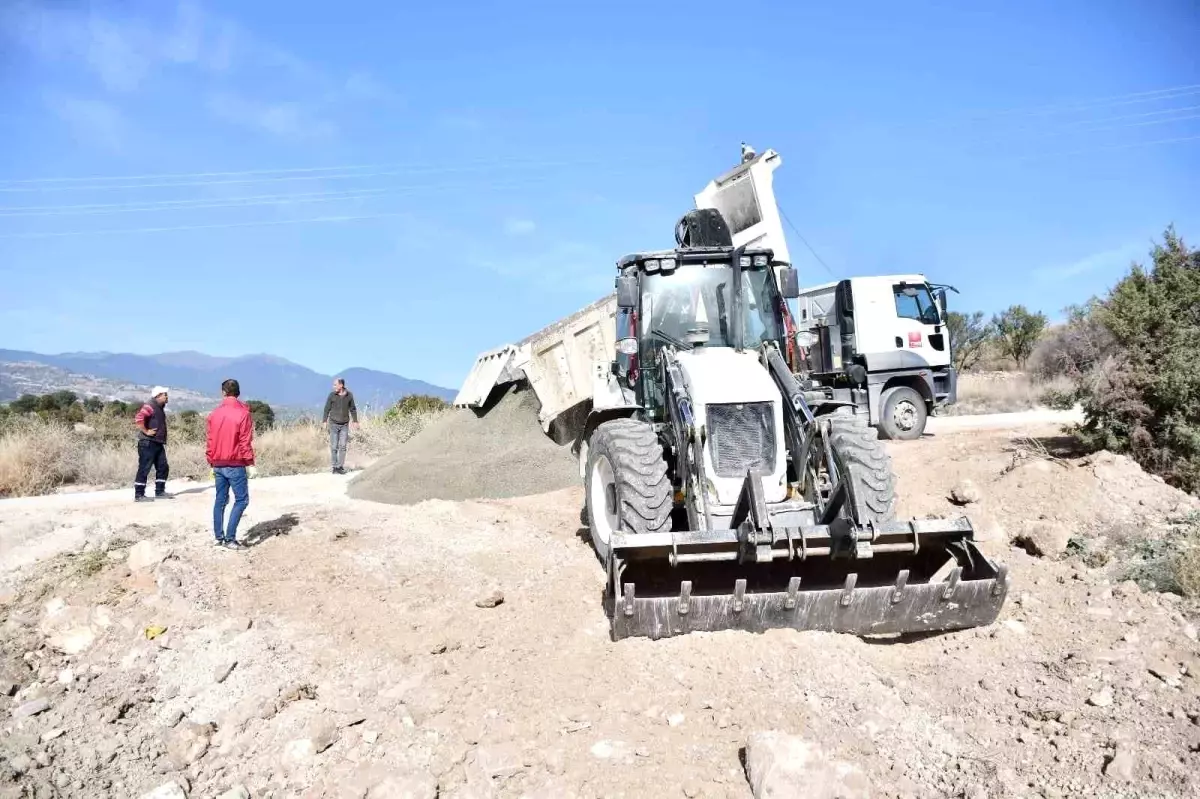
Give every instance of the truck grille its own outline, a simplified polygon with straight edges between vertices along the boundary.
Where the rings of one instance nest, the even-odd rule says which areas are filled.
[[[743,477],[748,469],[760,470],[764,473],[774,472],[776,447],[772,405],[768,402],[753,403],[707,404],[706,409],[707,431],[715,470],[718,476],[725,478]]]

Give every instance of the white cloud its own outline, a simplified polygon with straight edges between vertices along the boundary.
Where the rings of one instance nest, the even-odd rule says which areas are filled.
[[[48,94],[44,99],[46,106],[57,116],[71,127],[76,138],[115,152],[124,148],[129,130],[128,122],[120,111],[113,105],[101,100],[58,94]]]
[[[1035,270],[1035,275],[1044,280],[1066,280],[1095,272],[1128,267],[1138,254],[1145,251],[1145,246],[1131,243],[1118,248],[1097,252],[1067,263]]]
[[[256,101],[236,93],[222,92],[210,97],[208,107],[215,116],[231,123],[263,132],[282,138],[293,139],[324,139],[335,134],[336,128],[331,122],[318,118],[299,103]]]
[[[533,220],[512,218],[505,221],[504,228],[506,234],[513,237],[531,235],[536,231],[537,227]]]
[[[220,119],[293,138],[300,133],[324,138],[336,129],[332,122],[317,118],[318,111],[327,116],[332,106],[350,102],[381,101],[394,96],[378,78],[361,71],[337,77],[321,66],[255,35],[236,21],[206,10],[198,0],[181,0],[174,6],[150,4],[141,8],[168,9],[165,16],[156,13],[139,15],[96,10],[87,4],[52,4],[28,0],[15,0],[0,11],[0,48],[13,44],[45,62],[75,64],[111,94],[129,94],[143,90],[173,69],[208,81],[200,86],[223,99],[208,103],[210,111]],[[236,77],[262,95],[267,91],[276,96],[252,102],[229,92],[223,82]],[[303,103],[285,101],[285,97],[304,97]]]

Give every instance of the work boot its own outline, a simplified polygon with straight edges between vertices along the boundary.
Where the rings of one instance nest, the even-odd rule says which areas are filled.
[[[152,502],[154,498],[143,495],[135,495],[134,501],[138,503],[148,502]]]

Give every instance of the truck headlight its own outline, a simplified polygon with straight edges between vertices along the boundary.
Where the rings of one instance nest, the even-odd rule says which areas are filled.
[[[665,258],[661,260],[661,269],[664,271],[670,271],[676,269],[676,259],[672,258]]]
[[[753,265],[756,267],[763,267],[768,264],[768,260],[766,255],[757,255],[753,257]]]
[[[658,259],[649,259],[644,262],[644,268],[649,272],[654,272],[659,270],[660,263]]]
[[[748,268],[752,266],[752,257],[743,255],[739,257],[739,263],[740,267],[744,268]]]

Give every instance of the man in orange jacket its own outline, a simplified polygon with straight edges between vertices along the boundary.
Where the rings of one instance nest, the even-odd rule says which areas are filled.
[[[236,379],[227,379],[222,384],[223,401],[207,418],[207,435],[206,456],[215,478],[215,498],[213,518],[216,546],[236,551],[246,548],[236,540],[237,526],[244,511],[249,504],[247,467],[255,465],[253,445],[253,420],[247,405],[239,401],[240,387]],[[224,516],[230,487],[235,499],[226,527]]]

